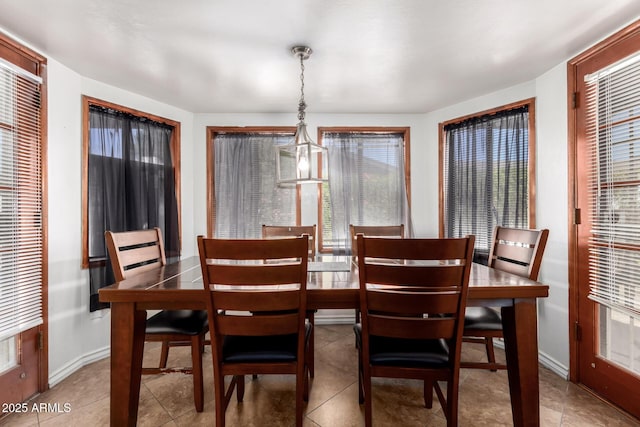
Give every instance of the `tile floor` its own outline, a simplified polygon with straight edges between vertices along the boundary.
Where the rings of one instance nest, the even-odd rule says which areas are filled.
[[[357,382],[357,357],[351,325],[331,325],[316,327],[316,371],[305,413],[304,425],[310,427],[363,426],[364,416],[358,403]],[[48,391],[37,397],[29,404],[49,403],[50,411],[14,414],[0,420],[1,426],[109,426],[109,358],[82,368]],[[193,403],[191,376],[176,374],[143,377],[140,396],[138,426],[191,426],[215,424],[212,384],[212,370],[209,349],[205,354],[205,410],[196,414]],[[635,420],[546,369],[540,369],[541,426],[640,426],[640,420]],[[226,413],[227,426],[294,426],[294,382],[291,376],[262,376],[255,380],[248,378],[244,402],[238,406],[234,396]],[[460,396],[460,426],[508,426],[512,424],[506,371],[462,370]],[[436,398],[432,409],[425,409],[422,402],[422,384],[416,381],[374,380],[373,418],[375,426],[445,426],[446,422]],[[173,348],[170,353],[169,363],[190,364],[189,348]],[[483,360],[482,346],[464,343],[464,357],[468,360]],[[158,360],[159,347],[150,343],[145,352],[145,366],[150,366]],[[498,349],[498,358],[504,354]]]

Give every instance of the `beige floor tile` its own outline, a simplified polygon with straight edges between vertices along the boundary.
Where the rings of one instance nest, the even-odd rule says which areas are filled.
[[[316,326],[316,374],[311,383],[310,398],[304,409],[304,427],[364,426],[364,410],[358,403],[357,354],[351,325]],[[36,413],[16,414],[0,419],[0,425],[9,427],[56,426],[109,426],[109,358],[82,368],[48,391],[32,400],[37,404],[49,404],[52,410],[68,403],[72,409],[68,412],[51,411]],[[166,426],[189,427],[214,425],[215,417],[211,352],[208,346],[203,358],[205,393],[204,412],[197,413],[194,406],[192,376],[181,374],[143,376],[138,415],[138,425],[148,427]],[[640,427],[640,421],[636,420],[545,368],[540,368],[541,426],[546,427],[589,426]],[[227,426],[293,426],[295,415],[295,381],[293,376],[267,376],[254,380],[247,376],[244,402],[238,404],[234,395],[226,412]],[[506,371],[493,372],[473,369],[461,371],[459,423],[461,427],[492,426],[511,426],[512,422],[507,375]],[[372,391],[374,426],[445,426],[446,422],[435,394],[432,410],[424,407],[421,382],[390,379],[374,379]],[[171,348],[169,366],[187,366],[191,364],[189,347]],[[486,359],[483,346],[465,343],[462,348],[465,360],[481,361]],[[145,363],[156,364],[159,358],[159,343],[148,343],[145,348]],[[504,351],[496,349],[498,360],[504,360]]]

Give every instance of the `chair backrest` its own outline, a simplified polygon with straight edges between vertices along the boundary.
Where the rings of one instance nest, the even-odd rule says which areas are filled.
[[[444,339],[449,341],[450,360],[459,360],[469,279],[472,263],[475,237],[436,239],[406,239],[370,238],[366,236],[358,239],[358,265],[360,285],[360,307],[362,314],[363,350],[368,353],[368,336],[373,335],[385,337],[409,339]]]
[[[539,230],[514,228],[496,226],[494,230],[493,241],[489,254],[489,266],[501,270],[516,274],[533,280],[537,280],[543,255],[548,237],[549,229],[543,229]]]
[[[308,252],[308,237],[305,235],[297,238],[269,239],[250,239],[242,240],[206,238],[198,235],[198,243],[204,287],[206,293],[214,356],[221,360],[222,339],[227,335],[244,336],[257,336],[298,334],[303,337],[306,309],[306,291]],[[303,340],[299,340],[298,356],[302,357],[304,349]]]
[[[162,266],[166,265],[166,259],[161,230],[157,227],[152,229],[121,232],[117,232],[105,231],[105,238],[114,274],[116,280],[119,281],[136,274]]]
[[[316,225],[306,226],[291,226],[269,225],[262,224],[262,238],[299,237],[306,233],[309,237],[309,255],[311,258],[315,257],[316,251]]]
[[[404,224],[397,225],[377,226],[372,226],[356,225],[350,224],[349,227],[350,231],[352,255],[357,257],[357,246],[356,239],[359,234],[370,237],[404,238]]]

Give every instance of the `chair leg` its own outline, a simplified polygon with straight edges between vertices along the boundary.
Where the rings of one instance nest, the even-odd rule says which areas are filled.
[[[169,349],[169,341],[162,341],[162,345],[161,352],[159,368],[166,368],[167,364]]]
[[[308,366],[305,365],[304,370],[304,381],[303,400],[304,402],[308,402],[309,396],[310,379]]]
[[[362,380],[363,384],[363,389],[365,409],[365,427],[372,427],[372,406],[371,383],[371,377],[367,372],[363,372]]]
[[[445,413],[447,420],[447,427],[458,427],[458,405],[459,383],[459,378],[454,379],[450,378],[449,382],[447,384],[447,395],[446,406]]]
[[[202,412],[204,403],[203,382],[202,352],[202,347],[203,335],[197,335],[191,338],[192,369],[195,407],[197,412]]]
[[[226,400],[225,396],[224,377],[220,371],[221,370],[214,369],[214,397],[215,407],[216,427],[225,427]]]
[[[296,376],[296,386],[295,419],[297,427],[302,427],[303,421],[303,410],[305,390],[306,372],[305,363],[298,361],[298,364]]]
[[[359,309],[355,309],[355,323],[353,324],[357,324],[360,323],[360,311]],[[358,342],[356,337],[355,343],[355,347],[358,348]]]
[[[359,404],[363,405],[364,401],[364,395],[363,386],[364,388],[363,379],[363,373],[361,356],[359,353],[358,358],[358,382],[359,400]]]
[[[307,317],[311,325],[311,331],[309,339],[308,348],[308,362],[307,360],[309,371],[310,377],[313,378],[314,374],[315,344],[314,346],[315,340],[315,320],[314,311],[312,310],[307,312]]]
[[[431,381],[425,380],[424,383],[424,397],[425,407],[429,409],[431,409],[433,404],[433,382]]]
[[[244,394],[245,390],[245,380],[243,375],[237,375],[235,377],[237,388],[236,392],[237,398],[237,402],[240,403],[243,401]]]
[[[491,363],[495,363],[495,355],[493,343],[493,338],[491,337],[486,337],[485,340],[485,344],[488,362]],[[491,369],[492,372],[496,372],[498,370],[496,369]]]

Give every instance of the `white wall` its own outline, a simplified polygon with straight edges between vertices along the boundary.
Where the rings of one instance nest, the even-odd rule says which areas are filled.
[[[181,156],[183,168],[182,181],[182,205],[184,246],[190,250],[194,247],[194,233],[191,208],[193,204],[193,177],[190,166],[193,162],[192,143],[193,139],[193,114],[96,81],[84,78],[52,58],[48,58],[48,147],[49,255],[48,259],[49,273],[49,381],[52,386],[83,365],[109,355],[110,323],[109,310],[104,310],[90,315],[88,305],[89,299],[88,270],[81,270],[81,185],[82,133],[81,95],[87,95],[181,122]]]

